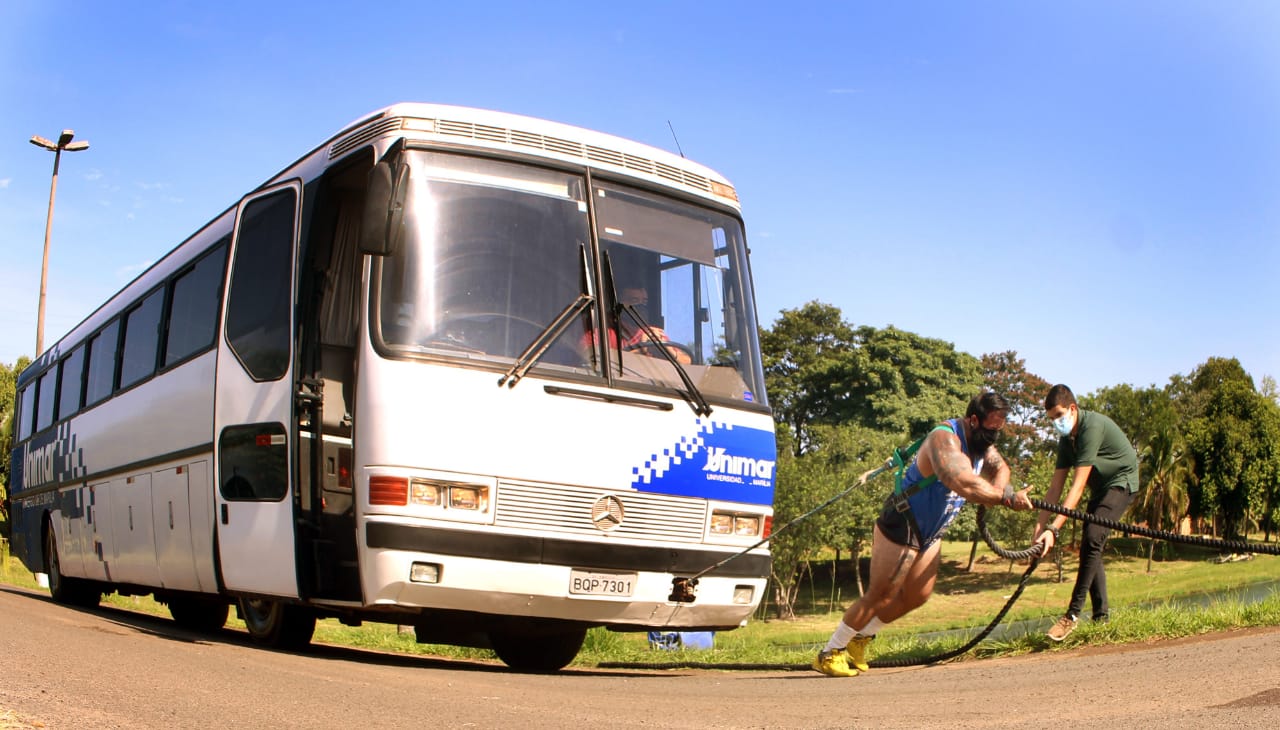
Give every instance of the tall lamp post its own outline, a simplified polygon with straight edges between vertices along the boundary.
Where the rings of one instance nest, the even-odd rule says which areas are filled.
[[[89,143],[85,141],[72,142],[74,135],[73,130],[63,130],[56,143],[40,136],[32,136],[30,143],[55,153],[45,232],[39,296],[36,348],[35,356],[39,357],[43,352],[43,339],[47,282],[47,272],[50,242],[50,233],[53,214],[61,152],[65,151],[71,152],[84,150],[89,147]]]

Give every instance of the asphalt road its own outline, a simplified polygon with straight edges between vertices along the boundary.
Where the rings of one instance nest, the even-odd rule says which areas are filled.
[[[1155,728],[1280,727],[1280,627],[1227,633],[1135,647],[1086,648],[1023,657],[894,670],[876,670],[857,678],[833,679],[809,672],[761,672],[572,670],[555,675],[518,675],[498,665],[385,654],[320,645],[307,655],[268,651],[252,646],[243,633],[227,630],[215,636],[193,635],[167,620],[109,608],[81,611],[52,604],[46,595],[0,585],[0,651],[5,667],[0,678],[0,727],[75,728],[364,728],[608,728],[1093,727]]]

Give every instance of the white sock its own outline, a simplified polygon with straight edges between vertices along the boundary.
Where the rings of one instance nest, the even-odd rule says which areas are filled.
[[[885,625],[877,617],[873,617],[862,629],[857,631],[856,635],[860,637],[873,637]]]
[[[823,650],[824,651],[830,651],[844,649],[856,633],[854,629],[841,621],[833,633]]]

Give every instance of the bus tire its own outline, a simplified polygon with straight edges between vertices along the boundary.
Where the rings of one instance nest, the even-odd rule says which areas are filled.
[[[490,644],[499,658],[512,669],[529,672],[555,672],[567,666],[577,655],[585,641],[586,629],[573,629],[562,632],[528,634],[519,632],[499,631],[489,631]]]
[[[45,567],[52,599],[59,604],[88,608],[96,607],[100,602],[102,593],[98,585],[91,581],[68,577],[61,573],[56,534],[51,520],[46,519],[45,528]]]
[[[252,639],[257,643],[277,649],[300,650],[309,645],[314,632],[316,620],[315,614],[306,608],[276,600],[241,598],[239,602],[239,612]]]
[[[229,614],[229,606],[225,601],[191,596],[175,596],[168,599],[168,608],[175,622],[183,628],[202,633],[214,633],[225,627]]]

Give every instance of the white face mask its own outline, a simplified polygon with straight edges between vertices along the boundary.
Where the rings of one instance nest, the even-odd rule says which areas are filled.
[[[1062,436],[1068,436],[1071,432],[1075,424],[1075,422],[1070,410],[1057,419],[1052,420],[1052,424],[1057,432]]]

